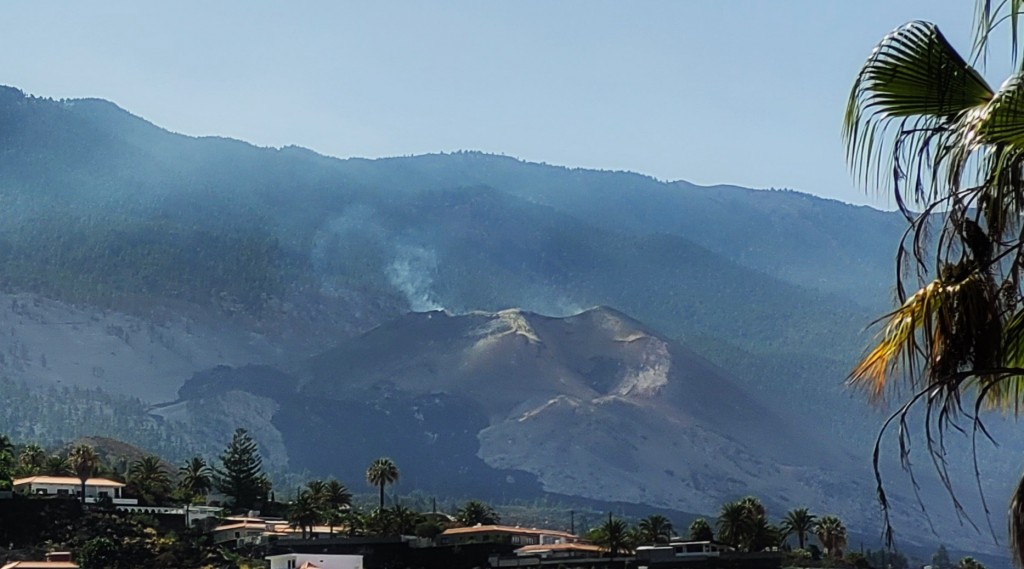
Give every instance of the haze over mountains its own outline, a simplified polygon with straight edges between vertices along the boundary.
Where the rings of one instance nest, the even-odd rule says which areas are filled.
[[[779,509],[808,503],[828,505],[864,532],[876,523],[867,447],[882,418],[840,385],[868,337],[861,330],[890,304],[895,243],[904,229],[901,216],[791,192],[667,183],[636,174],[568,169],[473,152],[375,160],[327,158],[299,148],[268,149],[220,138],[195,138],[169,133],[102,100],[43,100],[0,87],[0,286],[0,371],[38,393],[71,384],[142,402],[123,433],[88,433],[7,410],[0,429],[57,438],[88,434],[148,437],[137,441],[178,453],[219,449],[235,425],[252,429],[274,467],[357,478],[371,457],[394,453],[411,483],[433,492],[452,486],[493,496],[531,496],[547,492],[709,513],[723,500],[754,492]],[[1000,491],[1015,463],[994,453],[986,483]]]

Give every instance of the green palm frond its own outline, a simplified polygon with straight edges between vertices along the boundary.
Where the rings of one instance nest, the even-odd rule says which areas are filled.
[[[847,105],[842,134],[846,146],[847,158],[856,178],[863,183],[872,180],[879,185],[892,167],[892,154],[896,149],[882,142],[893,137],[884,136],[895,120],[898,124],[897,144],[904,144],[911,149],[919,147],[937,133],[941,138],[943,133],[957,134],[955,130],[942,130],[938,128],[959,120],[963,114],[987,104],[993,98],[993,91],[977,71],[964,60],[935,25],[927,22],[913,21],[898,28],[886,36],[874,49],[855,80]],[[950,145],[940,140],[936,143],[940,149]],[[910,160],[915,163],[927,157],[919,156]]]
[[[978,0],[974,25],[974,51],[976,58],[985,58],[991,37],[991,33],[1000,25],[1009,22],[1011,27],[1011,48],[1014,59],[1018,58],[1018,53],[1020,25],[1020,17],[1024,10],[1024,0],[1000,0],[994,8],[992,0]]]

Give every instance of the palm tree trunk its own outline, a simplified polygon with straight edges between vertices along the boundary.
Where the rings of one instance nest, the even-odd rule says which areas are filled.
[[[384,483],[382,482],[379,487],[379,508],[382,512],[384,508]]]
[[[86,503],[86,481],[88,481],[84,478],[80,480],[81,482],[81,503],[84,504]]]
[[[799,531],[797,532],[799,548],[804,550],[805,546],[805,541],[806,537],[803,531]]]

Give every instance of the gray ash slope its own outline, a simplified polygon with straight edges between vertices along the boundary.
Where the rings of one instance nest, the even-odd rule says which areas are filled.
[[[195,377],[181,389],[181,400],[173,406],[178,417],[197,423],[209,422],[223,402],[242,393],[266,400],[274,411],[268,427],[278,432],[291,467],[350,480],[360,478],[367,463],[382,453],[402,464],[403,478],[418,489],[497,499],[538,495],[539,491],[598,500],[645,504],[687,512],[713,512],[721,502],[756,491],[776,512],[808,503],[844,513],[853,525],[867,525],[876,513],[868,484],[844,483],[842,493],[834,480],[868,477],[865,466],[803,425],[794,423],[749,394],[732,376],[690,350],[612,308],[600,307],[560,319],[518,310],[452,315],[441,311],[406,314],[293,367],[288,374],[269,368],[222,369]]]

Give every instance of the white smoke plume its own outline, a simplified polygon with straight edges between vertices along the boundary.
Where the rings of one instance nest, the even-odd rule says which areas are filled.
[[[395,258],[387,269],[387,275],[392,285],[406,296],[412,310],[416,312],[424,312],[444,309],[442,305],[438,302],[432,291],[433,277],[437,269],[437,259],[434,251],[419,246],[403,245],[397,245]]]

